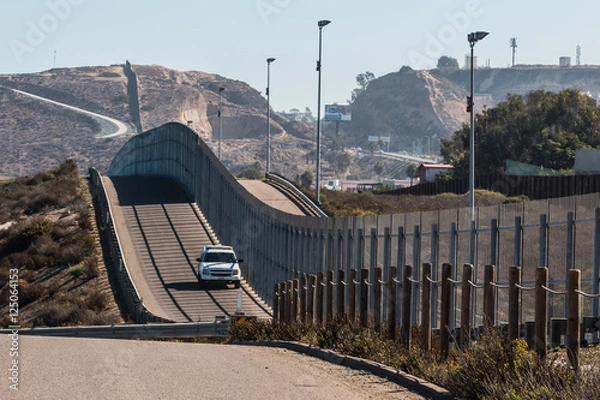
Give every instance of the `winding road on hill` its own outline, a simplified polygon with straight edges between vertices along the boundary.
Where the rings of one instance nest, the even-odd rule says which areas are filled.
[[[100,138],[107,138],[125,135],[134,134],[135,132],[130,124],[124,122],[110,117],[105,116],[66,104],[62,103],[46,98],[27,92],[3,86],[0,86],[6,89],[12,90],[13,92],[33,98],[37,100],[42,101],[75,111],[89,116],[95,119],[101,125],[101,132],[95,137]]]

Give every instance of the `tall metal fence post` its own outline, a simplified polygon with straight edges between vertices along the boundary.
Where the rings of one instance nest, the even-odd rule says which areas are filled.
[[[535,294],[535,324],[534,347],[534,351],[542,358],[546,357],[547,345],[547,329],[548,307],[547,301],[548,297],[548,293],[544,287],[548,287],[548,269],[545,267],[538,267],[536,271]]]
[[[580,290],[581,282],[581,271],[576,269],[569,270],[568,279],[567,302],[568,306],[567,323],[567,350],[568,358],[572,367],[577,374],[580,370],[579,361],[580,335],[580,296],[577,292]]]
[[[472,287],[470,283],[473,275],[473,265],[469,264],[463,264],[462,286],[461,288],[462,292],[461,303],[461,318],[460,341],[461,348],[466,348],[469,346],[471,338],[471,301]]]

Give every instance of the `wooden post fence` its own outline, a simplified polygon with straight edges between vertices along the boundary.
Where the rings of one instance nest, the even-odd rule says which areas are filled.
[[[363,328],[368,326],[368,299],[369,285],[368,287],[369,281],[369,270],[365,269],[361,269],[360,294],[360,324]]]
[[[374,307],[373,311],[374,329],[377,332],[381,333],[382,306],[382,287],[383,271],[381,267],[375,267],[375,275],[373,278],[374,292],[373,290],[374,300]]]
[[[336,289],[336,315],[338,321],[342,321],[344,317],[344,309],[345,301],[344,297],[345,291],[345,271],[342,269],[338,270]]]
[[[509,329],[509,340],[512,341],[519,338],[519,319],[520,311],[519,313],[520,297],[520,291],[519,287],[521,283],[521,268],[516,266],[511,266],[509,269],[509,303],[508,307]]]
[[[547,338],[546,334],[547,330],[548,307],[547,302],[548,294],[546,289],[548,286],[548,269],[545,267],[538,267],[536,271],[535,294],[535,318],[534,341],[534,349],[541,359],[546,356]]]
[[[411,279],[412,275],[412,266],[407,264],[404,268],[402,291],[402,300],[401,333],[401,344],[407,349],[409,348],[411,336],[410,334],[412,301],[412,283]]]
[[[449,353],[450,335],[450,321],[451,309],[453,305],[451,301],[452,286],[453,284],[450,280],[452,276],[452,265],[448,263],[444,263],[442,266],[442,284],[441,303],[440,326],[440,354],[442,359],[446,359]]]
[[[397,273],[397,267],[391,266],[389,272],[389,276],[387,284],[388,295],[387,304],[387,334],[389,339],[395,340],[396,336],[396,311],[397,283],[396,279]]]
[[[421,304],[421,344],[424,351],[431,351],[431,281],[432,263],[424,263],[422,266],[422,281]]]
[[[472,280],[473,270],[473,265],[469,264],[463,264],[462,286],[461,288],[462,292],[461,303],[460,344],[461,348],[466,348],[469,346],[471,337],[471,298],[472,288],[470,282]]]
[[[579,363],[580,333],[580,296],[578,292],[581,286],[581,271],[579,270],[573,269],[568,271],[567,296],[567,305],[568,309],[567,322],[567,350],[568,358],[573,369],[579,374]]]

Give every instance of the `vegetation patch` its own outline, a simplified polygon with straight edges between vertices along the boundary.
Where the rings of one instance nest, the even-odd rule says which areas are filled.
[[[422,352],[419,341],[419,327],[413,327],[413,335],[415,339],[408,350],[394,340],[385,339],[376,331],[346,322],[330,322],[321,327],[298,323],[284,324],[276,321],[272,322],[247,321],[234,324],[230,330],[229,342],[276,340],[295,341],[336,351],[340,353],[375,361],[420,377],[447,389],[457,398],[480,399],[565,399],[600,399],[600,350],[596,348],[588,349],[583,359],[586,364],[578,377],[568,365],[566,353],[562,350],[551,354],[546,359],[539,359],[536,353],[528,351],[526,343],[519,339],[512,341],[495,331],[487,332],[467,350],[452,350],[447,359],[440,358],[436,339],[431,352]]]
[[[96,323],[112,323],[121,321],[118,309],[111,298],[110,287],[99,285],[100,269],[94,228],[89,203],[85,198],[85,182],[79,177],[76,164],[71,160],[67,160],[51,171],[0,183],[0,226],[8,226],[0,232],[0,316],[0,326],[5,327],[9,325],[7,306],[10,292],[9,271],[18,270],[18,284],[19,324],[23,327],[43,325],[50,326],[63,326]]]

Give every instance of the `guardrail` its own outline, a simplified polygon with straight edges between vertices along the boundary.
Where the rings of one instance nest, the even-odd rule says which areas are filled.
[[[155,315],[146,308],[131,278],[130,274],[123,256],[119,238],[113,223],[113,215],[100,174],[94,168],[90,168],[89,170],[93,201],[96,212],[101,242],[105,255],[104,259],[110,276],[117,287],[116,299],[134,322],[138,323],[159,322],[163,323],[172,321]]]
[[[307,196],[295,186],[285,179],[275,174],[271,173],[266,173],[266,178],[278,182],[286,187],[290,190],[294,192],[295,195],[299,197],[304,201],[321,217],[328,218],[328,215],[317,205]]]
[[[153,338],[176,337],[227,337],[230,325],[230,319],[224,319],[211,322],[184,323],[148,324],[115,325],[93,326],[85,326],[50,328],[49,327],[20,329],[18,331],[19,335],[53,336],[66,337],[95,338]],[[11,330],[0,330],[0,335],[15,333]]]

